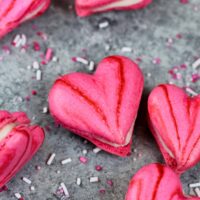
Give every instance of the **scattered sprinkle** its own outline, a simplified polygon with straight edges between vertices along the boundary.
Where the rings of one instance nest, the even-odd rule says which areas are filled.
[[[85,155],[88,153],[86,149],[85,149],[81,152]]]
[[[38,70],[40,67],[39,63],[36,61],[34,61],[32,66],[33,66],[34,69]]]
[[[76,181],[76,183],[79,187],[81,184],[81,178],[78,177]]]
[[[73,161],[72,160],[71,158],[67,158],[67,159],[61,161],[61,164],[64,165],[69,163]]]
[[[192,89],[188,87],[186,87],[186,92],[187,92],[192,96],[197,96],[199,94],[197,93]]]
[[[93,71],[95,67],[95,65],[94,61],[90,61],[89,64],[88,69],[89,71]]]
[[[132,52],[132,48],[130,47],[122,47],[121,51],[124,52]]]
[[[29,179],[25,177],[22,177],[22,179],[25,183],[30,184],[33,182]]]
[[[41,79],[42,81],[42,71],[41,70],[37,70],[36,73],[36,80],[40,81]]]
[[[55,153],[52,153],[49,158],[47,162],[47,165],[51,165],[56,155]]]
[[[103,168],[101,167],[103,166],[97,165],[95,167],[96,171],[102,171]]]
[[[191,188],[200,187],[200,182],[196,183],[189,184],[190,189]]]
[[[104,21],[104,22],[99,23],[99,28],[102,29],[107,28],[109,26],[109,22],[108,21]]]
[[[48,107],[46,105],[44,108],[43,106],[43,111],[41,112],[45,114],[48,113]]]
[[[23,198],[22,197],[20,193],[16,193],[14,194],[17,199]]]
[[[94,183],[99,182],[99,178],[97,176],[95,177],[90,177],[90,183]]]
[[[66,197],[70,197],[69,194],[69,193],[65,184],[63,183],[61,183],[60,186],[61,186]]]
[[[31,191],[35,191],[35,187],[33,186],[31,186],[30,189]]]
[[[200,189],[198,187],[194,189],[195,192],[198,197],[200,197]]]
[[[102,150],[101,149],[97,147],[93,149],[93,152],[97,154],[98,153]]]
[[[82,156],[80,157],[79,158],[80,162],[84,164],[85,164],[89,161],[88,160],[86,157]]]
[[[200,58],[196,60],[192,65],[193,69],[197,69],[200,65]]]
[[[75,58],[76,62],[83,63],[81,64],[88,65],[89,64],[88,60],[84,59],[86,58],[77,57]]]

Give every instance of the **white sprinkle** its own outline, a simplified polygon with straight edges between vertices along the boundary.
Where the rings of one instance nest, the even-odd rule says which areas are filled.
[[[90,60],[88,68],[89,71],[93,71],[95,66],[95,64],[92,60],[91,62]]]
[[[17,47],[17,48],[21,46],[22,39],[21,38],[15,43],[15,47]]]
[[[33,68],[37,70],[38,68],[39,70],[40,66],[38,62],[36,61],[34,61],[33,64]]]
[[[104,21],[104,22],[99,23],[99,28],[101,29],[105,28],[109,26],[109,22],[108,21]]]
[[[97,177],[90,177],[90,183],[94,183],[99,181],[99,178]]]
[[[36,80],[40,81],[42,78],[42,71],[41,70],[37,70],[36,73]]]
[[[32,185],[30,188],[31,191],[34,191],[35,189],[34,185],[33,187]]]
[[[58,171],[55,173],[60,174],[61,173],[60,170],[56,170]]]
[[[132,52],[132,48],[128,47],[124,47],[120,50],[123,52]]]
[[[47,162],[47,165],[51,165],[56,155],[54,152],[53,155],[52,153]]]
[[[21,45],[24,46],[26,44],[27,40],[27,38],[25,34],[22,34],[21,39]]]
[[[53,62],[57,62],[58,60],[58,59],[55,55],[52,59]]]
[[[13,42],[14,46],[21,38],[19,34],[18,34],[14,37]]]
[[[193,69],[197,69],[200,65],[200,58],[196,60],[192,65]]]
[[[195,96],[199,94],[197,93],[193,90],[192,89],[187,87],[186,90],[187,92],[193,96]]]
[[[134,157],[133,160],[136,161],[137,161],[137,158]]]
[[[80,186],[81,184],[81,178],[77,178],[76,183],[76,184]]]
[[[108,44],[105,45],[105,50],[108,51],[111,49],[110,45]]]
[[[200,197],[200,189],[199,188],[195,188],[194,190],[197,196]]]
[[[93,151],[94,153],[98,153],[102,150],[101,149],[97,147],[98,148],[94,148]]]
[[[14,194],[17,199],[20,199],[22,197],[20,193],[16,193]]]
[[[87,154],[87,150],[85,149],[81,152],[85,155]]]
[[[67,159],[61,161],[61,163],[62,165],[72,162],[72,159],[71,158],[67,158]]]
[[[81,63],[85,65],[88,65],[89,64],[88,60],[85,59],[80,57],[76,57],[76,61]]]
[[[43,109],[42,113],[44,113],[44,114],[48,112],[48,107],[43,107]]]
[[[196,187],[200,187],[200,181],[199,183],[195,183],[189,184],[189,187],[192,188]]]
[[[25,177],[23,177],[22,180],[28,184],[31,184],[33,182],[31,180]]]
[[[60,184],[66,197],[69,197],[69,193],[65,184],[63,183]]]
[[[32,68],[29,64],[27,67],[28,71],[29,70]]]

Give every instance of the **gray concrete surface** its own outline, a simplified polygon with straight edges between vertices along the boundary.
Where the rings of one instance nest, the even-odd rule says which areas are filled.
[[[0,46],[9,45],[12,53],[8,55],[0,49],[0,57],[4,57],[0,64],[0,109],[7,109],[11,111],[25,110],[32,120],[44,126],[49,126],[50,130],[46,132],[46,139],[44,145],[34,157],[17,175],[8,185],[9,190],[0,193],[0,200],[15,200],[14,193],[19,191],[26,200],[47,200],[60,199],[53,195],[61,181],[65,183],[68,189],[71,200],[123,200],[126,192],[129,180],[140,167],[146,164],[154,162],[163,162],[162,157],[147,126],[146,119],[146,99],[151,89],[157,84],[170,81],[182,86],[189,84],[196,92],[200,92],[199,82],[189,83],[188,78],[192,72],[191,65],[197,56],[200,56],[200,8],[199,0],[190,0],[190,4],[184,5],[180,4],[178,0],[154,0],[153,4],[141,11],[113,12],[96,15],[82,19],[78,18],[73,11],[67,9],[69,2],[58,1],[41,17],[35,20],[24,24],[0,41]],[[90,143],[84,144],[84,140],[61,127],[56,128],[50,114],[42,114],[43,107],[47,105],[47,98],[48,92],[55,78],[60,74],[76,71],[88,71],[83,64],[73,62],[71,58],[75,56],[86,56],[88,60],[99,61],[104,57],[111,54],[120,54],[128,56],[133,59],[142,58],[140,64],[145,76],[145,89],[135,129],[131,157],[121,158],[102,152],[96,155],[91,150],[95,147]],[[41,67],[43,74],[42,81],[34,80],[35,73],[33,69],[30,70],[26,67],[36,60],[40,61],[40,53],[45,51],[47,47],[53,48],[56,56],[60,58],[58,62],[51,62],[47,65]],[[41,52],[35,52],[31,47],[24,53],[20,52],[18,48],[10,46],[13,36],[19,33],[25,33],[28,39],[28,45],[37,40],[41,45]],[[189,193],[187,184],[200,181],[200,164],[181,176],[185,192]],[[180,80],[174,80],[169,77],[168,70],[184,63],[189,64],[187,69],[185,69]],[[84,149],[88,150],[87,158],[89,159],[88,164],[84,165],[80,163],[78,159]],[[56,159],[50,167],[45,164],[49,154],[56,152]],[[24,176],[30,178],[36,191],[31,191],[29,186],[20,179]],[[99,29],[97,24],[107,19],[111,25],[104,29]],[[49,36],[45,42],[35,33],[42,30]],[[100,183],[89,183],[89,177],[97,175],[100,179]],[[72,162],[66,165],[62,166],[59,161],[71,156]],[[134,52],[122,52],[121,48],[127,46],[132,48]],[[82,186],[76,186],[76,177],[82,178]],[[151,61],[158,56],[161,60],[161,64],[155,64]],[[103,169],[100,173],[94,169],[95,165],[101,165]],[[106,179],[113,179],[113,188],[106,183]],[[170,38],[174,38],[170,48],[166,44]],[[31,96],[31,90],[37,90],[37,95]],[[28,94],[31,98],[29,102],[24,99]],[[176,34],[182,34],[182,39],[177,39]],[[100,189],[105,189],[105,194],[100,194]],[[37,30],[33,30],[32,25],[37,25]],[[35,169],[36,165],[41,166],[40,170]],[[109,44],[110,50],[106,49]]]

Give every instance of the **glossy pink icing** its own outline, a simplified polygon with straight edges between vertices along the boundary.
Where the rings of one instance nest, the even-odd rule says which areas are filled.
[[[125,0],[75,0],[76,8],[77,15],[78,15],[81,17],[87,16],[95,13],[108,11],[113,10],[133,10],[143,8],[150,4],[153,1],[151,0],[142,0],[136,3],[132,3],[131,5],[125,6],[114,7],[110,8],[106,8],[106,6],[108,6],[114,3],[119,2],[119,3]],[[99,9],[102,8],[104,9]]]
[[[49,7],[50,3],[51,0],[27,0],[23,1],[19,0],[0,0],[0,38],[5,35],[9,32],[11,31],[23,22],[29,19],[31,19],[40,15]]]
[[[174,85],[165,84],[157,87],[152,91],[149,97],[148,102],[149,124],[163,155],[167,164],[173,168],[177,173],[181,173],[192,167],[200,161],[200,99],[200,95],[191,98],[180,88]]]
[[[160,164],[150,164],[140,169],[136,174],[131,180],[128,189],[125,200],[200,200],[200,198],[196,197],[188,197],[184,196],[179,178],[179,176],[172,170],[170,168]]]
[[[34,125],[30,125],[30,121],[27,117],[25,113],[21,112],[10,113],[6,111],[0,111],[0,134],[2,134],[3,129],[12,125],[12,127],[2,139],[0,139],[0,189],[4,185],[9,181],[10,181],[12,177],[16,175],[16,174],[32,157],[37,151],[43,142],[44,140],[44,133],[43,129],[38,126]]]
[[[111,56],[104,59],[100,62],[96,71],[93,75],[78,73],[72,73],[59,77],[55,82],[49,94],[49,105],[51,114],[55,117],[55,119],[65,127],[70,130],[89,140],[99,147],[111,153],[122,156],[126,156],[130,151],[130,147],[132,140],[132,132],[138,109],[143,88],[143,76],[141,71],[137,65],[134,62],[127,58],[122,56]]]

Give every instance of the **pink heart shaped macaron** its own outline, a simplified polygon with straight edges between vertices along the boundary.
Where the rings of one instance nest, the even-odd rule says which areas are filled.
[[[23,22],[27,20],[31,19],[42,14],[48,7],[50,4],[50,0],[22,0],[0,0],[0,38],[5,35],[9,32],[11,31]]]
[[[161,85],[155,88],[151,93],[148,100],[148,108],[149,120],[150,128],[158,144],[167,164],[174,169],[177,173],[181,173],[185,171],[196,164],[200,161],[200,99],[200,95],[194,97],[190,97],[180,88],[174,85],[167,85]]]
[[[81,16],[81,17],[90,15],[94,13],[103,12],[113,10],[125,10],[138,9],[142,8],[146,6],[152,2],[152,0],[76,0],[76,11],[79,16]]]
[[[200,200],[200,198],[196,197],[186,197],[183,193],[181,186],[181,181],[180,183],[179,177],[173,170],[168,167],[164,166],[160,164],[151,164],[144,167],[137,172],[130,182],[127,194],[125,199],[128,200]]]
[[[0,111],[0,189],[4,185],[9,181],[10,181],[12,177],[16,175],[16,174],[32,157],[37,151],[43,142],[44,138],[44,133],[43,129],[38,126],[34,125],[30,125],[30,121],[27,117],[25,113],[21,112],[12,113],[12,114],[6,111]]]
[[[72,73],[59,77],[55,82],[49,94],[49,103],[50,111],[57,121],[62,124],[66,128],[87,139],[102,149],[111,153],[121,156],[125,156],[129,153],[132,140],[132,134],[143,88],[143,76],[141,71],[137,65],[128,58],[120,56],[110,56],[102,60],[98,66],[96,72],[92,75],[81,73]]]

